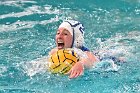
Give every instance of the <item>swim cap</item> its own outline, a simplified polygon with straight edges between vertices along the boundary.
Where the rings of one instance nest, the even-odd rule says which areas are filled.
[[[84,42],[84,28],[83,23],[82,25],[79,21],[71,20],[67,20],[63,22],[59,27],[60,29],[62,27],[68,30],[73,37],[73,38],[72,46],[70,47],[77,47],[78,48],[83,46]]]

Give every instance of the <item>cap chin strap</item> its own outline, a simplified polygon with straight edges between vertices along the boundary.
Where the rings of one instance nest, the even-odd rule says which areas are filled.
[[[73,38],[71,48],[74,46],[74,42],[75,38],[74,28],[72,28],[73,30]]]

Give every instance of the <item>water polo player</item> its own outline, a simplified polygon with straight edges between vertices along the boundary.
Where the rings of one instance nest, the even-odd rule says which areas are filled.
[[[80,23],[80,22],[72,20],[67,20],[63,22],[62,23],[58,28],[57,32],[56,33],[55,39],[56,43],[56,48],[52,49],[49,54],[51,55],[55,53],[57,51],[61,49],[70,48],[77,48],[81,50],[85,53],[87,57],[81,57],[79,61],[73,66],[67,74],[69,74],[69,78],[75,78],[83,74],[84,70],[84,68],[90,68],[92,67],[94,62],[98,62],[98,60],[95,55],[91,52],[90,53],[89,49],[84,46],[84,28],[83,24]]]

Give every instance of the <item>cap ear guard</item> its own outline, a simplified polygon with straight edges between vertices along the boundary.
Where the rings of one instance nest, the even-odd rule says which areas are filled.
[[[84,29],[85,29],[83,25],[84,24],[82,24],[78,21],[70,20],[69,20],[65,21],[65,22],[69,23],[71,27],[73,30],[74,31],[69,33],[73,33],[73,42],[72,47],[82,47],[84,43]],[[72,30],[71,29],[71,31],[72,31]]]

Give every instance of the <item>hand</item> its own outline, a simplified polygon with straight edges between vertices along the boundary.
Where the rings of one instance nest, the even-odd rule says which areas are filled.
[[[84,68],[83,64],[81,62],[77,62],[70,70],[67,74],[69,74],[69,78],[75,78],[83,74]]]

